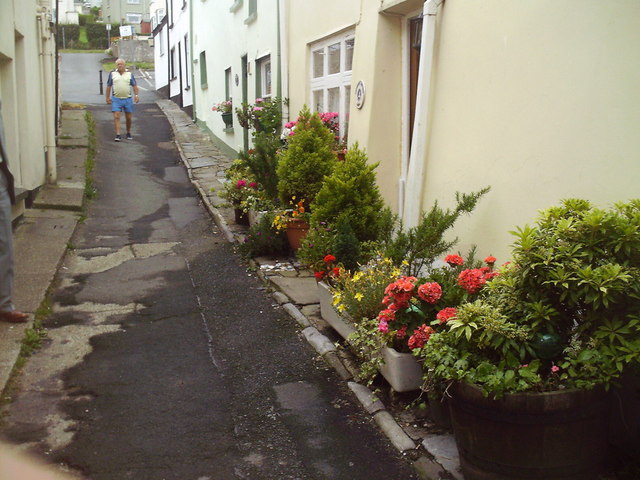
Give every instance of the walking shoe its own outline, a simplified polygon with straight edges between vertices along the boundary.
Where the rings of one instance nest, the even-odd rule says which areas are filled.
[[[13,311],[0,312],[0,321],[12,323],[23,323],[28,321],[28,315],[24,313],[17,311],[13,310]]]
[[[116,135],[115,139],[113,139],[117,142],[120,142],[122,139],[121,135]]]
[[[126,138],[127,140],[131,140],[133,139],[132,135],[128,132],[127,131]]]

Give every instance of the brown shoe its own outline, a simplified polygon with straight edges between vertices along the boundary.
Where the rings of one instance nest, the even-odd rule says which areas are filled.
[[[0,312],[0,321],[12,323],[24,323],[28,321],[29,317],[27,314],[13,310],[15,311]]]

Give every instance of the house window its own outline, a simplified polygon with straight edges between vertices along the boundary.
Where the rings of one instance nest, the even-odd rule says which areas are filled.
[[[175,70],[176,60],[176,52],[175,47],[171,47],[170,62],[170,66],[169,64],[170,72],[170,78],[173,79],[177,78],[176,69]]]
[[[200,53],[199,59],[200,69],[200,76],[201,88],[205,89],[208,88],[207,75],[206,54],[205,50]]]
[[[160,56],[164,56],[165,52],[165,44],[163,39],[164,35],[164,30],[161,30],[159,36],[160,34],[159,45],[159,50]]]
[[[249,0],[248,5],[248,15],[244,22],[245,24],[249,24],[255,21],[257,17],[257,0]]]
[[[126,22],[129,24],[140,24],[142,19],[142,15],[141,14],[137,14],[127,13],[126,16]]]
[[[339,112],[340,136],[346,135],[346,129],[349,117],[353,57],[355,44],[354,31],[341,34],[310,46],[311,76],[310,80],[311,104],[314,111],[323,112]]]
[[[156,10],[156,14],[158,23],[160,23],[165,16],[166,15],[165,10],[164,8],[160,8]]]
[[[189,35],[185,34],[184,38],[184,42],[185,74],[185,89],[188,90],[191,88],[190,83],[189,65],[188,42],[188,36]]]
[[[256,61],[256,70],[257,74],[256,83],[256,97],[271,98],[272,94],[272,75],[270,54]]]
[[[231,74],[231,68],[229,68],[225,70],[225,99],[227,100],[231,100],[231,87],[232,83]]]

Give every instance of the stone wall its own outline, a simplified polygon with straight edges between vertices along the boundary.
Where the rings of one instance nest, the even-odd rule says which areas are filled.
[[[152,44],[148,39],[126,40],[121,39],[117,43],[113,43],[111,48],[113,57],[118,58],[122,58],[129,64],[137,62],[145,62],[154,63],[154,52]]]

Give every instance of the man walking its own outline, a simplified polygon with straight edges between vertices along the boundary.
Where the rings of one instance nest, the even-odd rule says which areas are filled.
[[[13,183],[13,177],[8,168],[8,159],[4,134],[4,128],[0,102],[0,321],[15,323],[22,323],[28,321],[28,315],[15,310],[12,300],[14,269],[12,234],[11,204],[15,202]]]
[[[133,110],[133,101],[139,103],[139,88],[132,72],[127,71],[125,67],[126,62],[123,59],[119,58],[115,61],[117,69],[109,73],[107,82],[106,95],[106,100],[107,104],[111,104],[111,109],[114,116],[115,130],[116,136],[114,140],[118,142],[122,140],[120,121],[120,115],[121,111],[125,111],[126,129],[126,140],[132,140],[131,129]],[[132,100],[132,88],[134,93],[134,96]]]

